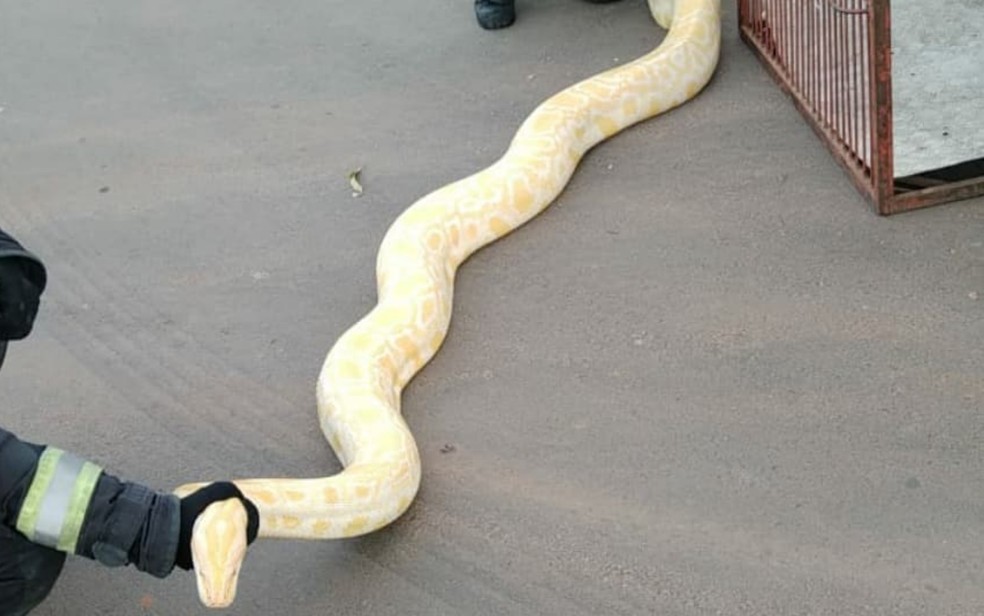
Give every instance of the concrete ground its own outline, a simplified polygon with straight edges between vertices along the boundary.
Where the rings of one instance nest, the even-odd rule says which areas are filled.
[[[984,73],[981,69],[981,58],[984,53],[984,0],[940,0],[929,5],[917,0],[893,0],[892,5],[894,146],[896,178],[984,157],[984,123],[981,119],[981,100],[984,95]]]
[[[737,39],[733,3],[726,2],[723,58],[715,82],[693,103],[614,138],[590,153],[559,202],[527,226],[476,255],[460,272],[452,331],[442,351],[405,392],[404,411],[421,447],[425,482],[411,510],[393,526],[362,539],[321,543],[263,541],[252,547],[232,614],[506,615],[968,615],[984,613],[984,431],[981,334],[984,311],[984,201],[968,201],[886,219],[874,215],[787,100]],[[2,373],[0,423],[28,440],[49,442],[95,459],[113,472],[163,488],[199,479],[335,473],[339,467],[315,426],[314,379],[332,342],[374,303],[373,258],[388,223],[417,197],[493,162],[532,107],[564,86],[648,50],[660,37],[639,1],[599,6],[568,0],[522,2],[520,23],[503,33],[481,32],[466,0],[421,2],[166,2],[0,0],[0,223],[47,260],[51,283],[34,337],[12,346]],[[201,614],[191,575],[180,572],[163,581],[73,558],[41,614]],[[352,198],[345,174],[364,165],[365,196]]]

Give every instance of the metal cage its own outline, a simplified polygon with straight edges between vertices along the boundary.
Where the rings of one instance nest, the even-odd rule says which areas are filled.
[[[984,158],[900,178],[894,176],[891,10],[889,0],[738,0],[740,34],[784,91],[790,95],[797,107],[840,164],[845,168],[857,187],[882,216],[980,195],[984,195]]]

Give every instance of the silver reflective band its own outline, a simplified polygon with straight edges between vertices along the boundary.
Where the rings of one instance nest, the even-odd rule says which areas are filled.
[[[87,508],[101,471],[99,467],[63,451],[49,447],[43,453],[38,463],[34,478],[22,505],[16,526],[18,530],[33,542],[67,552],[74,552]]]

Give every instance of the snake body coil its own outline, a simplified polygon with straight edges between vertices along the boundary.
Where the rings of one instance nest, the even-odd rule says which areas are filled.
[[[320,427],[345,468],[334,476],[305,479],[244,479],[235,482],[260,511],[259,537],[326,539],[357,536],[379,529],[399,517],[415,498],[422,475],[416,443],[401,414],[401,392],[405,385],[438,351],[450,326],[454,278],[458,267],[475,251],[507,234],[543,211],[562,191],[584,154],[598,143],[632,125],[673,108],[694,97],[709,82],[718,62],[720,39],[719,0],[649,0],[652,16],[670,31],[657,49],[634,61],[593,76],[562,91],[542,103],[522,124],[504,155],[488,168],[426,195],[401,214],[390,227],[379,249],[376,265],[378,305],[340,337],[327,356],[316,384]],[[238,573],[245,550],[241,505],[214,506],[196,524],[193,545],[201,601],[214,608],[229,605],[234,598]],[[203,484],[179,487],[177,494],[188,494]]]

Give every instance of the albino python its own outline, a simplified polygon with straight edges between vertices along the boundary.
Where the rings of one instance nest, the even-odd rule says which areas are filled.
[[[401,390],[440,348],[450,324],[456,269],[475,251],[516,229],[545,209],[563,189],[587,150],[629,126],[675,107],[694,97],[710,80],[717,66],[720,46],[720,0],[648,0],[655,22],[670,30],[658,48],[630,63],[602,72],[564,90],[542,103],[522,124],[505,154],[487,169],[434,191],[417,201],[392,222],[377,255],[378,305],[339,338],[326,357],[317,382],[317,403],[321,429],[345,469],[334,476],[315,478],[244,479],[234,482],[259,509],[259,537],[318,539],[353,537],[379,529],[400,517],[414,499],[422,476],[415,440],[401,415]],[[208,607],[227,607],[234,600],[239,572],[246,550],[246,511],[237,499],[211,505],[197,520],[193,535],[193,555],[200,600]],[[175,493],[182,497],[206,484],[180,486]]]

